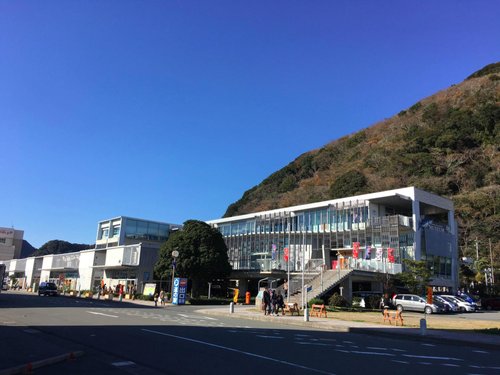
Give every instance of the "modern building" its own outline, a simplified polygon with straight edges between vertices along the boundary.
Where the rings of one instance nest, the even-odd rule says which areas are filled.
[[[425,260],[433,276],[430,285],[440,291],[456,292],[458,288],[457,224],[454,217],[454,207],[451,200],[411,187],[271,210],[208,221],[223,234],[228,250],[228,256],[233,269],[231,276],[233,285],[244,291],[256,292],[263,279],[275,287],[287,280],[288,295],[303,291],[304,285],[309,285],[311,299],[338,290],[350,299],[353,292],[366,291],[381,292],[384,276],[396,274],[404,269],[403,259]],[[29,286],[44,281],[54,281],[73,290],[91,290],[102,284],[115,289],[122,285],[126,291],[133,288],[141,294],[145,283],[153,281],[153,270],[158,257],[161,244],[167,240],[170,232],[182,226],[121,216],[98,222],[95,248],[74,253],[6,260],[6,272],[24,281],[20,284]],[[14,238],[14,233],[9,232],[4,235]]]
[[[6,228],[0,227],[0,260],[5,260],[16,259],[20,258],[23,243],[23,239],[24,231],[11,228]]]
[[[98,222],[95,248],[72,253],[48,255],[15,260],[5,261],[7,273],[19,279],[21,286],[28,286],[37,285],[43,281],[52,281],[71,290],[93,290],[102,284],[114,290],[123,284],[125,292],[132,288],[141,293],[145,282],[153,280],[153,269],[158,257],[160,247],[168,238],[170,232],[179,228],[179,225],[138,219],[122,216]]]
[[[222,233],[229,251],[229,259],[234,271],[232,275],[241,289],[254,289],[257,280],[266,277],[277,280],[289,279],[290,292],[302,287],[304,276],[311,285],[314,278],[322,278],[317,296],[334,287],[341,287],[346,293],[362,290],[382,290],[379,274],[393,274],[401,272],[403,259],[425,260],[434,275],[431,284],[434,288],[456,291],[458,287],[457,226],[454,216],[454,207],[451,200],[411,187],[260,212],[208,221]],[[328,270],[337,270],[335,278],[332,271],[326,282]]]

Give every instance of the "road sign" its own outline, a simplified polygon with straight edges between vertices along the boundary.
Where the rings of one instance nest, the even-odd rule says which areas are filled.
[[[284,253],[287,257],[289,254],[289,250],[287,246],[285,249],[284,247]]]

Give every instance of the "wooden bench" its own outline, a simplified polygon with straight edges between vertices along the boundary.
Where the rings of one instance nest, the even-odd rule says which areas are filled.
[[[311,316],[315,316],[320,317],[324,315],[325,319],[327,316],[327,314],[326,309],[324,304],[321,305],[317,304],[313,304],[311,307]]]
[[[403,316],[401,311],[396,311],[391,314],[388,309],[384,309],[383,314],[383,318],[384,324],[387,320],[388,321],[390,325],[393,320],[396,324],[397,327],[399,321],[402,327],[404,325],[404,321]]]
[[[284,315],[287,311],[288,312],[293,316],[293,313],[296,312],[299,317],[300,313],[299,308],[297,303],[285,303],[283,313]]]

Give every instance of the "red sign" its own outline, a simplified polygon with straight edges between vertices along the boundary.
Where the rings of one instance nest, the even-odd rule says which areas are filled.
[[[353,258],[357,259],[359,254],[360,243],[358,242],[353,242]]]
[[[286,253],[284,256],[284,261],[287,262],[289,261],[289,257]]]
[[[286,248],[284,248],[284,254],[288,256],[289,254],[289,250],[286,246]]]
[[[394,263],[395,261],[394,253],[394,249],[392,248],[388,248],[388,260],[390,263]]]

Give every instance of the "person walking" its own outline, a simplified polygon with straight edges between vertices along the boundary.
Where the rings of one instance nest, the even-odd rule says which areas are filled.
[[[285,315],[284,308],[284,299],[280,292],[279,291],[276,300],[276,310],[275,312],[276,316],[279,316],[279,311],[281,308],[282,314],[283,315]]]
[[[271,301],[271,297],[268,289],[266,288],[265,287],[263,294],[263,301],[262,299],[264,306],[264,315],[267,315],[268,311],[270,308]]]
[[[164,306],[165,302],[165,297],[164,292],[162,289],[159,294],[159,299],[161,307],[162,306]]]

